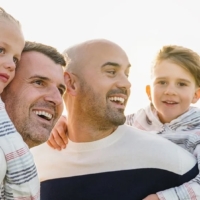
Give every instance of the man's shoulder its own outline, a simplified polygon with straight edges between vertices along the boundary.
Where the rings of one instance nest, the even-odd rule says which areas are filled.
[[[50,151],[51,150],[55,151],[55,150],[48,146],[46,142],[44,143],[43,143],[30,149],[30,151],[32,154],[36,154],[41,155],[42,152],[42,154],[46,151]]]
[[[151,131],[144,131],[128,125],[124,125],[118,128],[124,131],[124,136],[126,143],[127,148],[128,146],[132,146],[132,150],[135,151],[140,151],[144,153],[149,155],[150,160],[154,160],[154,159],[158,161],[158,165],[167,166],[171,166],[172,169],[176,168],[176,166],[180,169],[184,171],[186,171],[191,168],[196,164],[196,160],[194,156],[190,153],[181,147],[165,138]],[[168,160],[170,164],[166,165],[166,164]]]
[[[159,135],[155,134],[158,132],[154,131],[148,131],[137,128],[137,127],[126,124],[123,125],[118,127],[119,131],[128,133],[129,134],[132,136],[137,137],[145,137],[150,138],[148,137],[153,136],[157,137]]]

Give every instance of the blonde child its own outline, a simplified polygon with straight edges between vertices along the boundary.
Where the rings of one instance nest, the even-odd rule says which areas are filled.
[[[159,51],[151,70],[151,84],[146,86],[146,92],[151,103],[150,105],[134,114],[128,115],[126,123],[132,126],[148,131],[154,131],[164,137],[181,146],[195,155],[198,161],[200,170],[200,109],[190,105],[197,102],[200,96],[200,58],[198,54],[187,48],[179,46],[165,46]],[[196,195],[200,189],[200,174],[196,178],[185,184],[175,188],[173,188],[157,193],[158,199],[189,199],[199,199],[200,197]],[[154,198],[149,198],[144,199],[146,200]]]
[[[200,109],[191,106],[191,103],[196,103],[200,96],[200,58],[198,54],[191,50],[185,47],[168,45],[170,46],[164,46],[158,53],[151,71],[151,84],[146,87],[146,92],[150,100],[151,104],[144,109],[140,109],[137,113],[129,115],[127,117],[126,123],[132,126],[148,131],[155,131],[156,134],[159,134],[184,148],[191,153],[197,158],[199,167],[200,170]],[[148,196],[144,200],[195,200],[200,199],[200,173],[196,178],[178,187],[165,190]],[[52,147],[58,149],[65,148],[67,142],[66,133],[67,129],[66,118],[61,117],[54,129],[47,143]],[[163,155],[164,158],[167,155]]]
[[[7,113],[5,109],[5,106],[0,97],[0,100],[0,166],[0,200],[9,199],[39,199],[39,182],[35,165],[31,154],[28,147],[24,142],[20,134],[16,130]],[[19,22],[8,13],[4,9],[0,7],[0,94],[9,83],[10,83],[13,78],[15,74],[16,65],[20,59],[23,48],[24,48],[25,42],[24,38]]]

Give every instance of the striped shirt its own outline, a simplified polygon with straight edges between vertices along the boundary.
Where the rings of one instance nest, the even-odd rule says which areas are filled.
[[[173,120],[169,123],[162,124],[159,120],[156,110],[152,106],[148,106],[147,108],[141,109],[136,113],[127,116],[126,121],[127,124],[138,128],[144,130],[148,131],[152,131],[152,134],[159,134],[185,149],[191,153],[194,154],[198,162],[198,167],[200,170],[200,109],[195,107],[191,107],[187,112],[177,118]],[[197,195],[200,190],[200,173],[195,178],[188,182],[178,187],[173,188],[163,191],[157,193],[157,194],[161,200],[177,200],[181,199],[192,200],[196,200],[200,199]]]
[[[1,163],[0,172],[0,200],[40,200],[40,185],[36,169],[32,155],[27,145],[23,140],[21,136],[16,130],[7,113],[5,109],[5,105],[0,98],[0,159]]]

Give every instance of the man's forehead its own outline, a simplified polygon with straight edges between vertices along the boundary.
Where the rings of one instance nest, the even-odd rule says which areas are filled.
[[[47,56],[39,52],[35,51],[28,51],[26,52],[22,52],[21,59],[19,63],[21,64],[22,63],[27,63],[32,64],[44,62],[42,61],[45,60],[45,57],[48,58]]]
[[[110,42],[98,42],[90,44],[84,48],[87,55],[85,58],[89,62],[96,62],[102,65],[105,63],[109,62],[113,63],[117,63],[120,65],[128,65],[129,63],[128,58],[125,52],[122,48],[115,44]]]
[[[93,42],[87,43],[85,44],[84,48],[88,51],[95,53],[98,52],[102,52],[102,50],[104,50],[114,52],[119,52],[124,53],[123,49],[121,47],[114,43],[106,40],[98,40]]]
[[[29,51],[31,52],[26,52],[22,53],[22,57],[19,63],[18,68],[19,73],[23,73],[21,71],[25,72],[29,74],[37,74],[43,76],[52,76],[56,78],[61,76],[64,77],[64,74],[62,66],[59,64],[57,64],[47,56],[39,52],[33,51]]]
[[[34,51],[29,51],[27,52],[23,52],[21,58],[21,59],[18,65],[19,70],[21,69],[29,71],[31,70],[32,71],[39,70],[41,71],[47,68],[48,68],[48,71],[51,71],[52,66],[57,65],[54,61],[49,58],[49,57],[42,53]],[[57,67],[61,68],[63,67],[59,66]]]
[[[72,70],[76,70],[78,69],[79,71],[88,66],[88,68],[93,67],[100,67],[106,63],[116,63],[120,66],[130,66],[129,60],[124,50],[118,45],[110,41],[102,39],[98,39],[96,40],[91,40],[74,46],[70,48],[65,51],[68,55],[71,60],[69,67]]]

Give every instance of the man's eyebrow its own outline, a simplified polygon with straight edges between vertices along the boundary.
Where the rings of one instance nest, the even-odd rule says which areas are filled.
[[[51,80],[49,78],[39,75],[34,75],[32,76],[28,79],[33,79],[38,78],[44,80]]]
[[[113,62],[107,62],[105,63],[101,66],[102,68],[106,66],[109,66],[120,67],[120,64]],[[126,67],[130,68],[132,66],[130,64]]]

